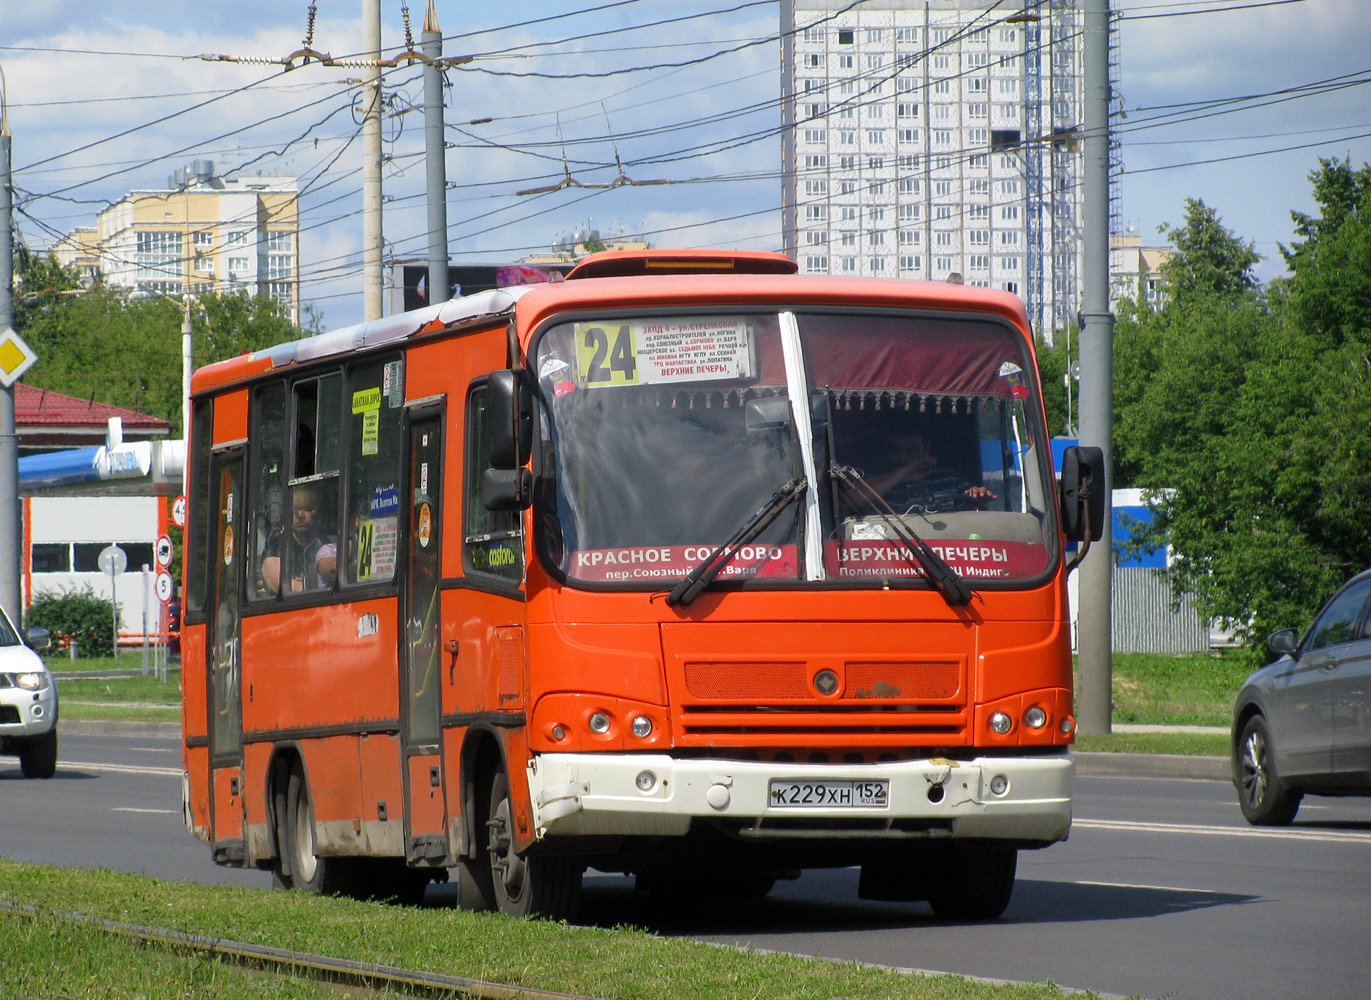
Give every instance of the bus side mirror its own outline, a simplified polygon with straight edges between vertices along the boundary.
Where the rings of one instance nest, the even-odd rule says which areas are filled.
[[[527,508],[531,501],[532,476],[528,469],[522,468],[511,469],[487,468],[482,474],[481,489],[482,501],[488,510],[501,511],[519,511]]]
[[[1097,540],[1103,535],[1106,487],[1102,449],[1095,447],[1069,447],[1063,454],[1060,491],[1063,532],[1069,540],[1081,541],[1086,539]]]
[[[531,389],[523,372],[505,369],[492,372],[488,378],[485,421],[489,459],[492,469],[511,470],[521,467],[532,449],[533,405]]]

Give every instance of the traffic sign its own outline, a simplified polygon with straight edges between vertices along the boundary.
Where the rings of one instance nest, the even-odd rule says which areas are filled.
[[[100,551],[98,558],[98,565],[102,573],[113,576],[123,573],[127,567],[127,557],[125,551],[117,545],[109,545]]]
[[[12,386],[38,359],[33,351],[12,327],[7,325],[0,332],[0,384],[7,388]]]
[[[184,528],[187,520],[187,499],[185,495],[179,495],[174,499],[171,514],[173,523],[180,528]]]
[[[162,571],[157,574],[155,584],[156,590],[156,594],[159,600],[165,603],[171,600],[173,592],[173,583],[172,578],[169,573]]]
[[[170,565],[173,555],[173,547],[171,539],[168,535],[163,534],[158,537],[155,548],[155,557],[158,568],[165,569]]]

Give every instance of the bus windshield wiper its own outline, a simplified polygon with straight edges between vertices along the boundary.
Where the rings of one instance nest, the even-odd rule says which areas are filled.
[[[834,465],[829,475],[840,484],[844,499],[856,510],[858,506],[850,502],[854,498],[870,502],[877,516],[892,529],[914,563],[921,568],[951,606],[965,606],[971,602],[971,588],[942,557],[909,527],[907,523],[864,478],[858,470],[850,466]]]
[[[714,550],[682,579],[665,598],[668,606],[689,605],[737,553],[739,549],[759,536],[785,508],[803,494],[806,484],[803,478],[795,478],[781,485],[761,507],[725,542]]]

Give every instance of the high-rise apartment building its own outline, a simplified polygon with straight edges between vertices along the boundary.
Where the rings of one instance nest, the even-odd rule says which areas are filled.
[[[294,177],[246,176],[228,179],[215,175],[212,162],[203,160],[171,177],[165,189],[132,191],[98,215],[96,227],[76,229],[52,247],[57,259],[92,275],[97,268],[107,283],[176,298],[199,291],[266,293],[284,305],[294,321],[299,318],[298,221],[298,187]]]
[[[781,0],[785,248],[805,272],[944,280],[955,274],[968,284],[1010,290],[1025,299],[1036,328],[1050,339],[1078,310],[1081,243],[1082,14],[1077,0],[796,0]]]

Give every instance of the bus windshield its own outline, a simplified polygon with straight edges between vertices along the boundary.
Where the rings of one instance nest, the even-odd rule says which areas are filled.
[[[657,589],[676,582],[747,524],[746,538],[718,573],[717,582],[735,581],[926,585],[926,568],[901,539],[914,534],[974,587],[1014,585],[1042,578],[1055,558],[1050,465],[1032,361],[1022,334],[1005,322],[944,313],[825,311],[814,308],[787,312],[580,317],[545,328],[533,351],[544,419],[536,508],[542,554],[569,582]]]

